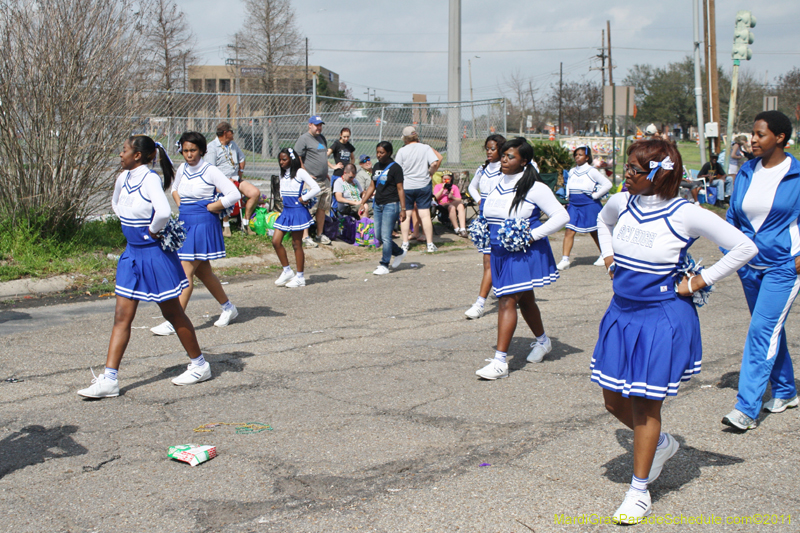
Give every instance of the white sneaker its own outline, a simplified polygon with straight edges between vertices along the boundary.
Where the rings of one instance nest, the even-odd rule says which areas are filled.
[[[150,329],[151,332],[155,335],[162,336],[166,336],[170,335],[175,334],[174,328],[169,321],[166,321],[161,324]]]
[[[195,384],[204,381],[209,380],[212,376],[209,363],[205,362],[202,366],[196,366],[191,363],[187,366],[187,370],[179,376],[173,379],[172,378],[172,383],[179,386]]]
[[[317,242],[322,244],[325,245],[330,245],[331,241],[325,234],[318,236],[316,239]]]
[[[305,277],[301,278],[294,276],[290,281],[285,284],[285,287],[290,288],[295,288],[307,286],[306,285]]]
[[[470,309],[468,309],[465,313],[468,319],[476,319],[481,318],[484,314],[485,308],[476,304],[473,304]]]
[[[438,249],[434,243],[428,243],[427,246],[427,252],[432,253],[438,251]]]
[[[103,373],[96,377],[92,369],[93,380],[92,378],[92,384],[87,388],[77,391],[77,394],[83,397],[90,398],[96,398],[115,397],[119,396],[119,389],[118,380],[107,379]]]
[[[556,268],[560,271],[566,270],[570,267],[570,263],[569,259],[562,259],[556,266]]]
[[[532,349],[527,358],[527,361],[531,363],[538,363],[542,361],[545,355],[551,352],[552,348],[552,344],[549,336],[543,344],[536,341],[530,344]]]
[[[403,242],[401,245],[401,249],[405,252],[407,252],[409,249],[409,242]]]
[[[485,359],[490,363],[476,372],[476,375],[484,379],[490,380],[494,380],[508,377],[508,364],[499,362],[497,359]]]
[[[677,440],[669,434],[665,433],[665,437],[667,440],[667,446],[664,448],[656,450],[648,477],[648,483],[651,483],[656,480],[659,476],[666,461],[675,455],[679,448],[679,444]]]
[[[395,256],[390,264],[390,268],[394,269],[398,268],[406,256],[408,252],[404,250],[401,254],[402,255]]]
[[[643,492],[633,489],[629,489],[622,504],[613,515],[613,521],[618,524],[626,524],[631,525],[639,523],[645,517],[649,516],[652,512],[651,499],[649,491]]]
[[[389,269],[383,265],[379,265],[373,272],[374,275],[385,275],[390,273]]]
[[[232,308],[228,311],[223,310],[221,314],[219,319],[214,323],[214,326],[219,327],[224,327],[228,325],[234,319],[238,316],[238,311],[236,307],[232,305]]]
[[[290,270],[282,272],[278,279],[274,282],[276,286],[285,286],[288,281],[292,279],[295,275],[294,271]]]
[[[307,237],[302,240],[304,249],[305,248],[317,248],[318,244],[311,238]]]
[[[603,256],[601,255],[593,264],[593,266],[601,266],[605,267],[605,262]]]
[[[766,402],[763,406],[764,410],[774,413],[780,413],[784,411],[788,408],[793,408],[798,407],[798,398],[796,394],[793,398],[789,399],[785,399],[773,398]]]

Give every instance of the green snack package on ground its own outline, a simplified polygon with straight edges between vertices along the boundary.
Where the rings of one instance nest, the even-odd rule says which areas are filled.
[[[266,235],[267,231],[267,226],[266,217],[268,212],[266,208],[256,208],[254,231],[259,235]]]
[[[171,446],[168,450],[168,456],[173,459],[188,463],[192,466],[196,466],[201,463],[207,461],[216,456],[216,446],[204,446],[193,444],[184,444],[186,445]]]

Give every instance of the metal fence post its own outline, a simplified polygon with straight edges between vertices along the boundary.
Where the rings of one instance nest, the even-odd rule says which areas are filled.
[[[381,106],[381,116],[379,128],[379,138],[378,140],[379,142],[383,140],[383,134],[384,116],[385,106]]]
[[[507,126],[507,101],[504,97],[503,100],[503,136],[507,138],[508,137]]]

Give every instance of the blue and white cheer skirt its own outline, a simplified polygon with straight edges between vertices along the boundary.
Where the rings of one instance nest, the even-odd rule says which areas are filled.
[[[566,228],[570,229],[578,233],[588,233],[597,230],[597,218],[603,206],[599,200],[595,200],[586,194],[577,193],[570,195],[567,211],[570,217],[570,221],[566,224]]]
[[[314,221],[306,206],[301,204],[298,197],[282,196],[283,202],[283,210],[274,223],[274,228],[285,232],[296,231],[300,231],[310,227]]]
[[[206,260],[220,259],[226,257],[226,252],[221,223],[218,213],[208,212],[207,205],[212,202],[197,202],[199,203],[186,204],[182,203],[179,210],[179,220],[183,222],[188,235],[183,245],[177,252],[178,257],[183,261]]]
[[[701,370],[702,348],[698,315],[691,299],[679,296],[661,301],[635,301],[615,295],[600,323],[598,340],[592,358],[591,368],[592,372],[591,379],[605,389],[621,393],[624,397],[637,396],[657,400],[676,395],[682,381],[687,381]]]
[[[549,241],[546,237],[533,243],[526,252],[510,252],[501,245],[493,244],[491,248],[491,261],[492,285],[498,298],[505,295],[531,290],[535,287],[542,287],[555,282],[559,277]]]
[[[115,293],[120,296],[130,299],[137,300],[159,302],[177,298],[188,285],[187,279],[176,252],[167,252],[162,250],[158,242],[144,245],[133,245],[129,243],[120,258],[117,267]]]

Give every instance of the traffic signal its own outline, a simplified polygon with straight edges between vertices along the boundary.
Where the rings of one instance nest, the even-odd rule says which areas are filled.
[[[737,11],[732,56],[734,60],[750,60],[752,57],[752,51],[747,47],[754,42],[754,35],[749,29],[756,26],[756,18],[748,11]]]

